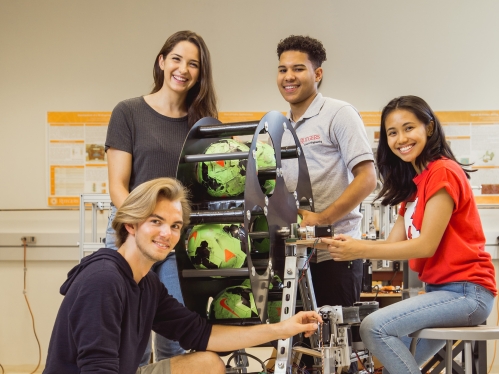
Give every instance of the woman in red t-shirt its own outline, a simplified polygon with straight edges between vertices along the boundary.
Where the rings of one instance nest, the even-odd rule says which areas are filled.
[[[370,258],[392,260],[409,260],[410,268],[418,273],[420,280],[426,283],[426,293],[399,302],[379,310],[364,319],[359,329],[365,346],[384,364],[384,373],[420,373],[419,367],[444,345],[444,341],[423,339],[418,344],[416,358],[409,351],[410,338],[406,335],[423,328],[432,327],[470,326],[482,324],[491,312],[496,294],[495,270],[489,254],[484,251],[485,240],[478,211],[468,179],[470,170],[466,170],[455,158],[445,138],[442,126],[432,110],[424,100],[415,96],[402,96],[389,102],[382,112],[377,162],[383,186],[378,196],[384,205],[401,205],[398,217],[386,241],[356,240],[344,235],[338,235],[333,239],[323,239],[319,248],[327,249],[335,261],[346,261],[362,258]]]

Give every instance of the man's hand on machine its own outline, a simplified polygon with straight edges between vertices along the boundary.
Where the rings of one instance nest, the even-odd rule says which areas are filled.
[[[318,328],[318,323],[322,323],[322,318],[317,312],[313,311],[302,311],[283,321],[278,324],[282,331],[283,332],[278,335],[282,335],[278,338],[285,338],[296,335],[300,333],[304,333],[304,336],[307,337],[313,335]]]
[[[320,213],[317,213],[306,210],[300,209],[298,209],[298,214],[302,215],[302,220],[300,225],[301,227],[308,226],[313,226],[320,225],[329,224],[322,216]]]
[[[321,242],[316,246],[319,249],[323,249],[328,250],[333,260],[338,261],[348,261],[357,259],[361,259],[365,257],[364,253],[365,253],[364,249],[365,243],[361,240],[354,239],[347,235],[339,234],[330,239],[328,238],[321,238]]]

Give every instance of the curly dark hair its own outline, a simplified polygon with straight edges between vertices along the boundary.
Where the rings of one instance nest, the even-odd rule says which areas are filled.
[[[297,51],[302,52],[307,54],[310,61],[312,62],[314,69],[316,69],[321,66],[324,61],[326,61],[326,51],[323,45],[319,40],[312,38],[308,36],[298,36],[292,35],[280,41],[277,47],[277,54],[279,59],[283,52],[290,51]]]

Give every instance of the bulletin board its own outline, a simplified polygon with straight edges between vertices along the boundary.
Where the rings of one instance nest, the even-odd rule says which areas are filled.
[[[107,159],[104,147],[107,129],[111,112],[47,112],[47,134],[48,190],[48,206],[79,206],[79,196],[83,193],[108,193]]]
[[[79,196],[83,193],[108,193],[107,160],[105,151],[105,140],[111,112],[47,112],[47,130],[48,190],[48,206],[79,206]],[[478,170],[471,174],[471,184],[478,204],[499,204],[499,111],[453,111],[451,112],[435,112],[444,127],[445,134],[458,161],[465,163],[473,163],[472,169]],[[379,138],[380,112],[361,112],[371,147],[376,148]],[[259,121],[267,112],[219,112],[219,119],[222,123]]]

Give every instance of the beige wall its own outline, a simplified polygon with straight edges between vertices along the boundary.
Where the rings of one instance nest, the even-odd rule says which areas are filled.
[[[319,0],[308,2],[293,0],[266,0],[162,1],[108,0],[64,1],[0,0],[0,245],[17,246],[0,250],[0,364],[5,365],[37,364],[37,350],[22,292],[22,271],[20,235],[37,235],[40,245],[64,245],[68,248],[29,249],[28,287],[45,358],[51,329],[61,298],[57,291],[68,270],[78,261],[74,246],[78,237],[78,215],[77,211],[63,212],[10,212],[5,209],[46,209],[46,111],[110,111],[118,101],[147,93],[150,88],[153,59],[168,35],[180,29],[192,29],[204,36],[212,54],[216,87],[222,111],[254,111],[287,110],[275,86],[276,59],[275,50],[277,41],[291,34],[306,34],[322,39],[328,52],[328,61],[324,64],[325,76],[321,90],[324,94],[351,102],[361,111],[378,111],[390,99],[403,93],[423,96],[437,111],[499,109],[499,59],[497,18],[499,2],[492,0],[473,2],[458,0],[403,2],[396,0],[371,1]],[[498,222],[499,211],[487,212],[485,225],[491,230],[499,230],[492,222]],[[103,217],[99,226],[106,225]]]
[[[1,0],[0,5],[0,143],[1,175],[12,178],[0,187],[0,208],[37,208],[46,206],[46,111],[110,111],[119,100],[147,93],[151,87],[153,59],[169,34],[180,29],[193,29],[203,35],[212,53],[216,86],[222,111],[253,111],[286,110],[287,106],[278,93],[275,83],[276,63],[275,49],[277,41],[291,34],[307,34],[320,38],[328,51],[322,93],[351,102],[361,111],[379,110],[390,99],[398,95],[411,93],[422,96],[437,110],[467,110],[496,109],[499,104],[499,51],[496,44],[499,39],[496,16],[499,4],[493,0],[474,2],[452,0],[407,2],[393,0],[373,1],[355,1],[315,0],[309,4],[295,0],[227,0],[205,1],[186,0],[179,3],[155,0],[140,2],[133,0],[44,1],[18,0]]]

